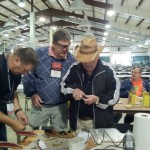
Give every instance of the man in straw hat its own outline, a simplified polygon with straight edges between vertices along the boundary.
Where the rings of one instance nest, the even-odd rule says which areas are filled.
[[[69,116],[70,122],[70,126],[72,130],[77,130],[75,129],[81,128],[85,130],[92,128],[105,128],[113,126],[113,106],[117,101],[119,97],[119,92],[120,84],[118,79],[112,68],[105,63],[100,60],[99,55],[102,51],[104,47],[97,47],[97,43],[95,38],[89,38],[82,39],[80,46],[75,49],[75,57],[78,62],[76,62],[71,66],[66,74],[63,78],[61,84],[61,91],[66,97],[66,98],[70,100]]]

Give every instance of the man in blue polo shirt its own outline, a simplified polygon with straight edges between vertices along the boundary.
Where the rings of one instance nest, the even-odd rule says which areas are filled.
[[[67,126],[68,116],[68,111],[67,104],[63,97],[63,96],[60,91],[60,83],[62,79],[62,78],[67,71],[70,66],[75,60],[72,54],[69,53],[69,48],[71,36],[70,36],[69,32],[63,29],[58,29],[53,35],[53,42],[51,47],[42,47],[38,49],[37,50],[37,54],[39,59],[39,63],[36,69],[30,74],[29,74],[23,78],[24,91],[27,96],[31,98],[33,106],[31,110],[31,115],[30,113],[29,119],[31,127],[43,126],[47,126],[48,121],[50,120],[51,127],[60,132],[61,131],[65,130]]]

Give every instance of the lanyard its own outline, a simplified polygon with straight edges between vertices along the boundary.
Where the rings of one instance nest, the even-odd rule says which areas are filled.
[[[9,104],[11,99],[11,98],[13,95],[14,84],[14,80],[13,79],[12,84],[11,86],[10,75],[9,68],[7,66],[8,70],[8,78],[9,90],[10,94],[9,99]]]

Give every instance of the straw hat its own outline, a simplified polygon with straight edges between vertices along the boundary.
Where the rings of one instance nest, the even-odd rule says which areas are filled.
[[[75,57],[77,61],[85,63],[91,62],[95,60],[98,55],[99,57],[100,51],[101,53],[104,47],[99,47],[98,48],[97,43],[95,38],[93,38],[87,37],[89,38],[84,38],[81,42],[80,46],[78,46],[75,50]]]

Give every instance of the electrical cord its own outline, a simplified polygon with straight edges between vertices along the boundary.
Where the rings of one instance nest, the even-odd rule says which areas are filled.
[[[115,147],[118,147],[123,149],[123,147],[119,147],[119,146],[123,141],[123,137],[122,140],[118,143],[120,144],[116,144],[111,138],[107,132],[105,130],[105,132],[110,139],[112,143],[113,143]]]
[[[98,145],[101,145],[102,144],[104,140],[104,136],[106,131],[104,129],[103,136],[101,142],[102,143],[97,143],[97,142],[93,136],[92,132],[91,134],[92,138],[94,142]]]
[[[101,142],[102,143],[97,143],[97,142],[93,136],[91,132],[91,135],[93,140],[97,145],[101,145],[104,141],[105,135],[106,133],[107,135],[110,139],[113,144],[112,146],[112,144],[105,147],[102,149],[106,149],[113,146],[114,147],[121,148],[122,149],[124,148],[119,145],[123,142],[123,138],[119,143],[120,144],[116,144],[111,138],[105,130],[104,129],[103,136]]]

